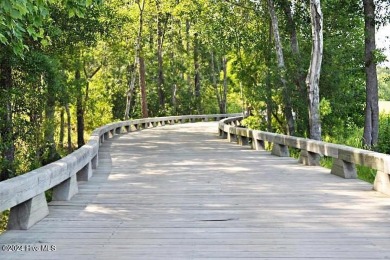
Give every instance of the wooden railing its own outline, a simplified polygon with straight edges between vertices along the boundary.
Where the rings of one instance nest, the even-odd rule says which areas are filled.
[[[218,121],[229,116],[237,116],[237,114],[216,114],[212,115],[191,115],[140,119],[118,122],[109,124],[94,130],[87,144],[62,159],[27,173],[5,181],[0,182],[0,212],[11,208],[8,224],[8,229],[28,229],[37,222],[49,214],[49,209],[46,200],[45,192],[53,188],[52,200],[57,201],[63,201],[70,200],[78,191],[78,186],[77,181],[88,181],[92,175],[92,169],[97,169],[99,160],[98,155],[99,148],[102,143],[115,135],[157,126],[162,125],[189,122],[194,122],[198,120],[206,121],[213,120]]]
[[[289,147],[297,148],[301,150],[300,155],[299,162],[305,165],[314,166],[319,165],[319,156],[327,156],[333,158],[333,164],[331,170],[332,174],[345,178],[356,178],[357,174],[356,165],[363,165],[377,170],[375,179],[373,189],[386,194],[390,196],[390,183],[389,179],[390,169],[390,157],[389,155],[362,149],[355,148],[348,146],[319,141],[291,136],[284,135],[255,130],[250,130],[239,126],[243,116],[238,116],[224,119],[219,122],[219,133],[223,138],[227,138],[230,142],[236,142],[242,145],[251,144],[253,149],[260,150],[265,149],[265,141],[272,145],[271,154],[283,157],[289,157]]]

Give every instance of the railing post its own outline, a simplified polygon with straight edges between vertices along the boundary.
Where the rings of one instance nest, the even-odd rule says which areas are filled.
[[[287,146],[282,144],[274,143],[273,144],[273,148],[272,146],[271,154],[281,157],[289,157],[289,151]]]
[[[235,133],[235,128],[233,127],[229,127],[229,130],[227,134],[227,138],[229,142],[237,142],[237,137]]]
[[[375,177],[373,189],[379,192],[383,193],[387,195],[390,195],[390,178],[388,173],[383,171],[380,171],[378,170]]]
[[[119,127],[115,129],[115,133],[119,135],[120,134],[122,133],[122,127]]]
[[[91,161],[92,165],[92,169],[97,169],[99,163],[98,162],[98,152],[92,159]]]
[[[254,138],[252,140],[252,148],[255,150],[265,150],[265,144],[264,140],[261,140]]]
[[[77,177],[78,176],[74,175],[69,178],[56,186],[53,189],[53,201],[67,201],[71,199],[74,195],[78,193]]]
[[[334,158],[333,159],[333,163],[331,171],[331,174],[347,179],[356,179],[357,177],[357,172],[355,164],[340,159]]]
[[[319,166],[320,164],[320,155],[316,153],[310,152],[306,150],[302,149],[300,153],[300,158],[299,156],[298,162],[304,164],[302,165],[311,166]]]
[[[224,131],[224,125],[220,123],[222,125],[219,125],[219,135],[222,139],[226,139],[228,138],[228,134]],[[222,130],[221,128],[222,126]]]
[[[16,206],[11,208],[10,214],[7,227],[8,230],[26,230],[41,220],[49,214],[48,206],[46,200],[45,194],[44,192]]]
[[[130,133],[128,132],[131,132],[131,125],[127,125],[125,126],[126,132]]]
[[[81,169],[81,170],[77,172],[77,180],[80,181],[88,181],[92,176],[92,169],[91,162],[90,162]]]
[[[248,138],[249,137],[238,135],[237,134],[238,144],[242,146],[250,144],[249,143],[249,142]]]

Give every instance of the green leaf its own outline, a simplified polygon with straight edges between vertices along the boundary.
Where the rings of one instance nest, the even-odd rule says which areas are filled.
[[[6,37],[2,34],[0,32],[0,41],[3,45],[4,44],[8,43],[8,41]]]
[[[78,9],[76,9],[76,13],[77,17],[84,18],[84,12],[82,10]]]
[[[45,47],[49,46],[50,44],[50,42],[45,38],[44,37],[41,41],[42,46]]]
[[[28,34],[31,36],[35,34],[36,33],[34,28],[32,26],[28,26],[27,29]]]
[[[41,16],[45,17],[49,15],[49,10],[46,8],[40,8],[40,12]]]
[[[26,3],[15,2],[14,4],[14,8],[18,10],[21,15],[24,15],[28,13],[30,11],[27,8]]]
[[[10,11],[10,15],[12,19],[20,19],[22,18],[22,14],[17,10],[15,9],[11,9]]]
[[[6,13],[10,11],[12,8],[11,3],[10,5],[10,1],[4,1],[6,2],[2,2],[0,6]]]
[[[70,7],[68,14],[69,14],[69,18],[71,18],[75,16],[75,12],[72,7],[71,9]]]

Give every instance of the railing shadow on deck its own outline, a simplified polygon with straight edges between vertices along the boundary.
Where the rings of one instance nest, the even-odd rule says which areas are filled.
[[[10,209],[10,214],[7,229],[26,230],[45,217],[49,214],[49,210],[45,195],[46,190],[53,189],[52,201],[66,201],[71,199],[78,191],[78,181],[87,181],[91,178],[93,170],[97,168],[99,163],[98,153],[100,145],[106,140],[116,135],[142,129],[170,124],[201,121],[218,121],[224,118],[237,116],[240,114],[213,114],[211,115],[192,115],[151,118],[131,120],[113,123],[103,126],[94,130],[87,144],[62,159],[32,171],[5,181],[0,182],[0,212]]]
[[[313,166],[319,166],[319,157],[326,156],[333,158],[333,165],[330,173],[348,179],[353,178],[357,178],[356,164],[369,167],[377,170],[375,179],[373,189],[390,196],[390,157],[389,155],[367,150],[347,146],[291,136],[255,130],[251,130],[239,126],[243,116],[236,116],[221,120],[218,127],[220,136],[226,139],[230,142],[236,142],[241,145],[251,145],[254,150],[264,150],[267,142],[272,146],[271,154],[282,157],[289,157],[289,147],[300,149],[300,153],[299,162],[304,165]]]

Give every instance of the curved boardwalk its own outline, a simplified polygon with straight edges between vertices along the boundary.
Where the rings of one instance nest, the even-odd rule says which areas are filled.
[[[329,174],[329,170],[318,167],[305,167],[298,164],[295,159],[271,156],[268,152],[255,150],[228,143],[217,136],[217,123],[195,123],[154,128],[115,137],[105,142],[100,151],[100,163],[91,180],[79,186],[79,192],[71,201],[50,203],[50,215],[27,231],[10,231],[0,236],[0,245],[18,244],[26,252],[10,252],[0,251],[0,259],[216,259],[390,259],[390,198],[371,190],[371,185],[357,180],[346,180]],[[33,252],[34,249],[46,251]]]

